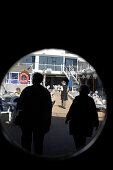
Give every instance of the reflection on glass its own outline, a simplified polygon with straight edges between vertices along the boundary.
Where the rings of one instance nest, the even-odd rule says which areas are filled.
[[[2,125],[7,133],[15,142],[21,146],[21,141],[22,131],[20,127],[14,124],[15,117],[17,116],[17,104],[20,97],[21,97],[18,91],[20,87],[21,95],[25,88],[33,85],[32,80],[34,72],[40,72],[43,76],[43,80],[41,85],[48,90],[51,96],[52,108],[52,112],[51,123],[49,131],[45,134],[43,144],[43,156],[60,156],[79,152],[75,141],[75,137],[69,134],[70,122],[70,114],[68,114],[74,100],[76,100],[80,93],[79,89],[81,85],[87,85],[89,88],[88,96],[92,99],[90,102],[94,101],[98,117],[99,122],[99,126],[93,129],[92,133],[89,137],[87,136],[86,140],[79,150],[88,144],[96,135],[101,128],[105,120],[106,114],[106,107],[107,103],[106,96],[102,83],[98,75],[93,67],[83,59],[75,54],[71,54],[71,58],[65,51],[65,55],[60,54],[55,57],[55,54],[48,54],[49,49],[46,52],[44,57],[42,49],[42,55],[34,53],[33,55],[24,57],[19,61],[9,70],[4,79],[1,86],[0,91],[0,101],[1,119]],[[73,115],[78,113],[77,109],[78,105],[82,108],[84,113],[80,117],[82,123],[81,128],[86,117],[85,104],[86,100],[78,104],[74,109]],[[35,97],[31,99],[36,107],[37,113],[41,114],[41,111],[38,113],[40,100],[39,99],[39,95],[37,95],[37,101]],[[26,76],[25,82],[20,82],[20,75],[24,72],[23,76]],[[27,105],[29,111],[31,108],[31,120],[33,115],[33,109],[28,103]],[[35,152],[35,148],[32,141],[31,146],[31,152],[33,153]],[[42,101],[43,108],[44,106],[43,99]],[[66,92],[63,95],[63,90]],[[36,121],[38,124],[38,117]],[[26,79],[28,75],[28,80]],[[33,95],[35,96],[35,91]],[[75,124],[77,125],[77,121]],[[90,127],[88,130],[90,131]],[[39,140],[36,141],[39,142]]]
[[[77,65],[77,59],[72,59],[66,58],[65,60],[66,66],[72,65],[75,66]]]
[[[63,57],[60,57],[56,56],[58,57],[44,56],[39,56],[39,63],[42,64],[53,64],[58,65],[63,64]]]

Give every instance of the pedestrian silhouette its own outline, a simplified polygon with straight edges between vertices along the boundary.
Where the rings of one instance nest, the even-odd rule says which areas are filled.
[[[22,131],[21,142],[22,147],[30,151],[31,151],[32,135],[33,137],[34,150],[36,154],[42,154],[43,152],[43,147],[44,135],[49,131],[51,123],[52,103],[50,94],[48,90],[41,85],[40,84],[43,80],[43,75],[39,73],[35,73],[33,76],[33,80],[32,78],[33,85],[31,86],[26,87],[22,92],[18,101],[16,110],[19,110],[19,114],[16,118],[15,120],[15,124],[20,126]]]
[[[60,82],[62,83],[61,96],[61,104],[62,108],[66,109],[66,100],[68,100],[67,91],[67,86],[65,81]]]
[[[81,147],[85,146],[86,142],[86,137],[91,137],[93,132],[94,127],[98,128],[99,124],[97,111],[96,108],[94,101],[91,97],[88,96],[89,90],[88,86],[84,85],[83,84],[80,88],[80,95],[75,97],[71,106],[68,113],[67,112],[66,121],[65,123],[68,123],[69,120],[69,129],[70,135],[72,135],[73,136],[76,147],[76,149],[80,149]]]

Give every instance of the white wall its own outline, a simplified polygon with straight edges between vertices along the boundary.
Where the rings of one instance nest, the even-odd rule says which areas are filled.
[[[37,72],[39,68],[39,56],[36,55],[35,58],[35,70],[33,71]]]

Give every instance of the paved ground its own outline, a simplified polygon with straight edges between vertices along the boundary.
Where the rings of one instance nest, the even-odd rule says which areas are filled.
[[[70,99],[70,97],[68,97],[68,101],[66,103],[66,109],[63,109],[61,106],[60,94],[59,92],[55,93],[54,98],[55,102],[56,101],[54,106],[53,109],[52,113],[54,113],[51,115],[59,117],[66,117],[66,115],[72,103],[72,99]],[[105,113],[103,112],[98,112],[98,116],[100,121],[104,119]]]
[[[56,92],[54,95],[53,99],[55,100],[55,105],[53,106],[52,113],[53,116],[62,117],[66,117],[66,115],[72,103],[72,101],[68,96],[68,100],[66,102],[66,109],[63,109],[61,106],[60,93],[61,92]]]
[[[66,105],[66,109],[61,108],[61,106],[60,93],[58,92],[59,93],[55,93],[54,97],[55,103],[52,110],[52,117],[51,128],[49,132],[45,135],[44,146],[44,155],[52,156],[61,155],[63,154],[72,152],[76,150],[72,136],[69,135],[69,132],[68,125],[65,124],[65,118],[71,104],[72,104],[72,101],[69,97]],[[20,144],[21,130],[17,127],[11,126],[8,122],[8,114],[6,115],[4,114],[2,121],[5,122],[3,125],[5,128],[5,129],[10,136],[16,143]],[[33,151],[33,146],[32,148],[32,153]]]
[[[66,105],[66,109],[61,108],[61,106],[60,93],[58,92],[54,94],[54,97],[55,103],[52,110],[52,119],[51,128],[49,132],[45,135],[44,146],[44,155],[53,156],[65,154],[73,152],[77,151],[76,150],[72,136],[69,135],[69,132],[68,125],[65,124],[65,118],[68,111],[72,103],[72,101],[69,97]],[[8,124],[7,119],[8,121],[8,114],[6,115],[4,115],[2,121],[7,123],[3,123],[3,125],[5,128],[5,129],[14,141],[20,144],[21,130],[17,127],[12,127],[12,126]],[[99,115],[100,118],[98,119],[102,120],[104,114],[100,112]],[[32,153],[33,151],[33,146],[32,148]]]

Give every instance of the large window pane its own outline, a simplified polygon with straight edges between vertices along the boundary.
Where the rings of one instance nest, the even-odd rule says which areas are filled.
[[[18,79],[18,73],[10,73],[10,78],[13,79]]]
[[[54,57],[44,56],[40,56],[39,59],[39,64],[53,64],[58,65],[63,64],[63,57]]]
[[[72,59],[66,58],[65,61],[66,66],[72,65],[75,66],[77,65],[77,59]]]
[[[11,82],[9,83],[14,84],[18,84],[19,83],[18,80],[11,80]]]
[[[52,57],[47,57],[47,64],[53,64],[53,62]]]
[[[19,61],[21,63],[32,63],[32,56],[24,58]]]
[[[47,64],[47,57],[45,56],[39,56],[39,64]]]
[[[45,70],[46,69],[46,65],[41,65],[40,63],[39,68],[39,70]]]
[[[63,57],[56,57],[56,65],[60,65],[63,64]]]
[[[54,71],[61,71],[61,66],[59,65],[63,64],[63,57],[56,57],[44,56],[40,56],[39,59],[39,70],[43,70],[49,68],[50,68]]]
[[[49,68],[52,70],[54,70],[54,66],[55,65],[50,64],[46,65],[46,69]]]
[[[55,71],[61,71],[61,66],[55,66]]]
[[[35,63],[35,56],[32,56],[32,63]]]

